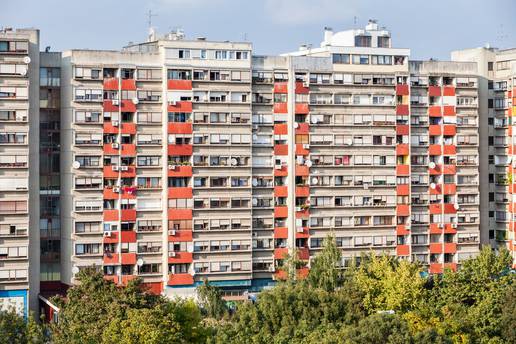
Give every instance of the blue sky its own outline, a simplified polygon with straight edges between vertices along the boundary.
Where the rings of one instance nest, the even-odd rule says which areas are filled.
[[[364,26],[369,18],[374,18],[392,31],[394,47],[412,48],[412,57],[416,59],[438,58],[449,59],[449,52],[454,49],[483,46],[488,42],[493,46],[504,48],[516,47],[516,0],[5,0],[4,0],[1,0],[0,26],[25,27],[35,27],[41,30],[42,49],[49,44],[53,50],[63,50],[73,48],[118,49],[131,41],[137,42],[145,39],[147,32],[147,13],[149,9],[158,15],[153,18],[153,24],[161,34],[181,26],[189,38],[203,36],[215,40],[247,40],[253,42],[255,54],[274,54],[295,50],[301,43],[311,43],[317,47],[322,39],[324,26],[331,26],[335,31],[353,28],[355,16],[359,26]]]

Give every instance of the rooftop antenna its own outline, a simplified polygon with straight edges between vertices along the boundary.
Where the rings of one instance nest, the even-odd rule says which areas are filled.
[[[355,15],[353,20],[354,26],[355,30],[357,27],[358,17],[356,16]]]
[[[148,20],[147,18],[147,22],[149,30],[152,28],[152,17],[156,17],[158,16],[157,14],[153,14],[152,11],[153,10],[149,10],[147,14]]]
[[[243,41],[246,42],[247,40],[247,33],[243,33]]]
[[[148,42],[151,42],[155,40],[156,38],[156,33],[153,27],[152,26],[152,17],[155,16],[153,17],[157,16],[157,14],[153,14],[151,10],[149,10],[147,14],[148,20],[147,19],[148,27]]]

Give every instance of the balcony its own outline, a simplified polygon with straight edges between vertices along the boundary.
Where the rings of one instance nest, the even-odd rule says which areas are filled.
[[[308,94],[309,92],[309,87],[304,86],[304,83],[302,82],[296,82],[295,85],[295,93],[298,94]]]
[[[192,209],[181,209],[169,208],[167,212],[168,212],[168,219],[171,220],[191,220],[192,218]]]
[[[124,99],[120,101],[119,100],[118,105],[112,100],[104,100],[103,103],[103,108],[105,112],[120,112],[118,111],[127,112],[136,112],[136,104],[134,104],[132,100]]]
[[[171,177],[191,177],[193,174],[192,168],[191,166],[177,165],[169,165],[168,170],[168,176]]]
[[[400,164],[396,166],[396,175],[399,176],[408,176],[410,173],[410,165],[409,165]]]
[[[168,80],[167,83],[167,89],[170,90],[192,90],[192,81],[190,80]]]
[[[173,103],[169,103],[168,107],[168,112],[180,112],[191,113],[192,111],[192,102],[190,101],[180,101]]]
[[[192,123],[172,122],[174,123],[168,123],[167,128],[169,134],[192,134],[193,130],[193,128]]]
[[[428,96],[431,97],[437,97],[441,96],[441,87],[439,86],[429,86],[428,89]]]
[[[409,94],[409,86],[407,85],[400,84],[396,85],[396,95],[403,95],[408,96]]]
[[[443,106],[443,112],[444,116],[455,116],[456,114],[455,106]]]
[[[132,222],[136,221],[136,210],[134,209],[122,209],[121,212],[121,221],[124,222]]]
[[[296,176],[308,176],[309,174],[309,167],[304,165],[296,165],[295,168],[295,172]]]
[[[120,261],[122,265],[135,265],[137,261],[136,254],[137,253],[121,253],[121,257]]]
[[[399,196],[409,195],[410,193],[410,189],[408,184],[403,184],[405,185],[397,185],[396,189],[396,194]]]
[[[456,96],[455,87],[451,86],[444,86],[443,89],[443,96]]]
[[[275,227],[274,230],[274,238],[277,239],[287,239],[288,237],[288,228],[286,227]]]
[[[193,239],[193,234],[192,230],[182,229],[184,230],[169,230],[168,234],[168,241],[171,242],[191,242]]]
[[[119,211],[115,209],[109,209],[103,211],[103,220],[107,222],[116,221],[120,220],[119,219]]]
[[[396,155],[398,156],[402,156],[409,155],[409,145],[407,144],[398,144],[396,147]]]
[[[286,144],[276,144],[274,147],[274,155],[279,156],[284,156],[288,155],[288,145]]]
[[[192,187],[169,187],[168,190],[168,198],[178,199],[179,198],[183,199],[186,198],[192,198],[193,196]]]
[[[287,103],[274,103],[273,109],[273,113],[277,113],[284,114],[288,113],[288,108]]]
[[[169,144],[168,147],[168,155],[180,155],[187,156],[192,155],[193,151],[193,146],[190,144]]]
[[[407,105],[397,105],[396,108],[396,115],[407,116],[409,115],[409,106]]]
[[[278,260],[285,259],[288,255],[288,248],[275,248],[274,251],[274,259]]]
[[[169,264],[183,264],[192,263],[193,261],[193,254],[188,252],[169,252],[169,256],[168,261]]]
[[[167,284],[171,286],[192,285],[193,285],[194,281],[193,276],[189,274],[183,273],[185,274],[170,274],[169,277]]]
[[[274,135],[287,135],[288,133],[288,128],[286,123],[284,124],[274,124]]]
[[[396,215],[399,216],[409,216],[410,214],[410,206],[405,204],[398,204],[396,207]]]
[[[399,256],[408,256],[410,253],[410,249],[409,245],[397,245],[396,248],[396,255]]]
[[[284,218],[288,217],[288,207],[286,206],[276,206],[274,209],[274,217],[277,218]]]
[[[288,187],[286,186],[275,186],[274,189],[274,197],[287,197],[288,193]]]
[[[288,83],[286,82],[278,82],[274,83],[274,93],[281,93],[285,94],[288,93]]]
[[[136,145],[134,144],[122,144],[121,147],[120,155],[123,156],[136,156]]]
[[[296,198],[297,197],[309,197],[310,193],[310,190],[308,186],[296,186],[295,191]]]
[[[396,128],[396,135],[409,135],[410,131],[409,125],[397,125]]]
[[[308,114],[309,112],[309,104],[307,103],[296,103],[295,106],[295,114]]]

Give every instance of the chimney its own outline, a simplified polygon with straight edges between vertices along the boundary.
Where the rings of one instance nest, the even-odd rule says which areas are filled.
[[[330,41],[333,35],[333,29],[330,27],[325,27],[324,30],[324,42],[326,45],[330,45]]]

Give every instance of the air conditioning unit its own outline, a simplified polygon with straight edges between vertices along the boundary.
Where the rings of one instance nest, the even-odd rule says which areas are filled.
[[[170,257],[176,257],[176,252],[172,252],[174,251],[168,253],[169,258]]]
[[[169,101],[169,105],[176,106],[177,104],[177,102],[175,101]]]
[[[120,170],[123,171],[128,171],[129,167],[127,166],[120,166]]]
[[[309,88],[310,84],[309,81],[303,81],[303,87]]]
[[[252,232],[252,237],[258,237],[258,233],[256,232]]]
[[[302,211],[302,208],[300,206],[296,206],[295,211],[299,211],[297,212]]]
[[[270,265],[272,266],[269,266],[268,271],[271,272],[275,272],[275,268],[274,265]]]
[[[177,166],[175,165],[168,165],[168,169],[171,170],[176,170]]]
[[[451,225],[451,229],[452,228],[456,229],[457,228],[457,224],[456,223],[452,223]]]
[[[438,228],[443,228],[443,224],[439,223],[441,224],[438,224]]]
[[[113,119],[112,124],[114,127],[118,127],[119,125],[119,121],[118,120],[114,120]]]
[[[119,193],[120,192],[120,188],[118,187],[114,187],[113,190],[114,193]]]
[[[119,105],[119,100],[117,99],[113,99],[112,102],[113,105]]]
[[[176,230],[169,230],[168,233],[168,235],[175,236],[176,234]]]
[[[304,228],[302,227],[297,227],[296,230],[297,233],[303,233],[304,232]]]
[[[303,146],[303,149],[309,149],[310,147],[310,145],[308,144],[303,144],[302,148]]]
[[[119,148],[119,144],[117,143],[112,143],[112,145],[111,145],[113,149],[118,149]]]
[[[112,236],[112,232],[110,231],[105,231],[104,233],[104,237],[111,237]]]
[[[282,165],[275,165],[275,169],[280,170],[282,169]]]
[[[115,171],[119,171],[120,169],[121,168],[117,165],[112,165],[112,170]]]

